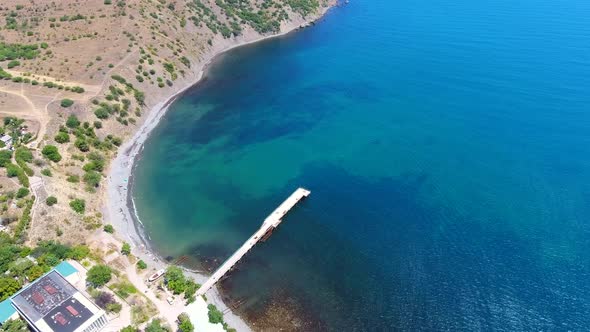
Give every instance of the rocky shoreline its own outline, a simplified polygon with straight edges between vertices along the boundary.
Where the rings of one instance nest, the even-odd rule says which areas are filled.
[[[103,211],[104,221],[113,225],[120,237],[132,245],[134,255],[143,260],[152,268],[159,269],[168,266],[167,262],[154,251],[150,249],[149,239],[143,229],[143,225],[136,215],[133,200],[129,192],[132,184],[134,163],[140,155],[144,143],[166,112],[172,103],[187,90],[199,82],[202,78],[207,68],[216,57],[234,48],[281,36],[291,32],[311,25],[337,3],[333,1],[328,7],[322,8],[320,13],[310,19],[301,21],[291,22],[281,29],[280,33],[268,36],[259,36],[238,41],[217,51],[212,51],[210,55],[200,64],[193,80],[169,97],[153,106],[147,116],[144,122],[135,134],[125,144],[121,146],[116,157],[111,164],[108,173],[106,191],[106,205]],[[248,324],[240,317],[229,309],[222,299],[217,288],[213,288],[207,294],[208,301],[214,304],[223,312],[227,312],[224,317],[227,323],[239,331],[250,331]],[[184,269],[197,282],[202,283],[207,279],[206,275]]]

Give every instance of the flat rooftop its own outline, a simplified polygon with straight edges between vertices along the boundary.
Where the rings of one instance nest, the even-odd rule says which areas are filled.
[[[16,309],[22,313],[29,321],[36,325],[40,325],[40,321],[44,321],[53,331],[62,332],[71,332],[88,320],[92,317],[96,309],[88,307],[89,303],[86,300],[86,305],[80,301],[83,297],[64,277],[54,270],[52,270],[18,293],[12,299],[12,303]]]

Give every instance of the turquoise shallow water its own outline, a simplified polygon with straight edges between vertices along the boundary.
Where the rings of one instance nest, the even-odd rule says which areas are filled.
[[[165,256],[191,255],[199,267],[211,269],[221,264],[296,187],[303,186],[313,191],[309,199],[292,212],[269,241],[255,248],[221,286],[250,320],[267,315],[270,307],[285,307],[301,317],[300,330],[375,331],[408,330],[586,330],[590,328],[590,123],[590,3],[583,1],[392,1],[356,1],[334,10],[316,26],[285,37],[230,51],[215,62],[204,81],[177,101],[151,136],[136,169],[132,191],[141,218],[155,247]]]

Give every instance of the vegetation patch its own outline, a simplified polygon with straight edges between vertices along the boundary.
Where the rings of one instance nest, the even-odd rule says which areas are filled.
[[[86,281],[91,284],[96,288],[101,287],[108,283],[112,277],[112,270],[106,265],[99,264],[94,266],[88,271]]]
[[[60,103],[60,106],[66,108],[72,106],[74,103],[74,101],[70,99],[69,99],[65,98],[67,99],[62,99]]]
[[[37,57],[40,53],[38,44],[27,45],[23,44],[8,44],[0,41],[0,61],[22,59],[33,59]]]

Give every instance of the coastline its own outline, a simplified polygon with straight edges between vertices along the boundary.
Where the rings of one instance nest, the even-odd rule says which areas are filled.
[[[244,40],[210,53],[205,58],[200,64],[195,78],[179,90],[164,100],[154,105],[148,113],[146,119],[134,134],[118,149],[116,157],[112,160],[108,172],[106,187],[106,202],[103,212],[103,220],[114,227],[119,237],[131,244],[133,254],[147,263],[150,268],[156,270],[170,265],[150,248],[150,242],[137,215],[132,197],[129,193],[133,176],[133,168],[146,140],[168,110],[171,104],[184,94],[187,90],[193,87],[201,81],[212,62],[219,56],[235,48],[256,43],[269,39],[283,36],[311,25],[326,14],[330,9],[336,5],[336,1],[331,1],[327,7],[322,7],[319,13],[310,19],[298,23],[294,22],[283,31],[273,35],[265,36],[260,36],[251,40]],[[217,287],[216,286],[207,292],[208,302],[216,305],[218,309],[225,313],[224,318],[228,325],[240,331],[252,331],[247,323],[224,303]],[[186,274],[197,282],[202,284],[209,276],[184,268]]]

